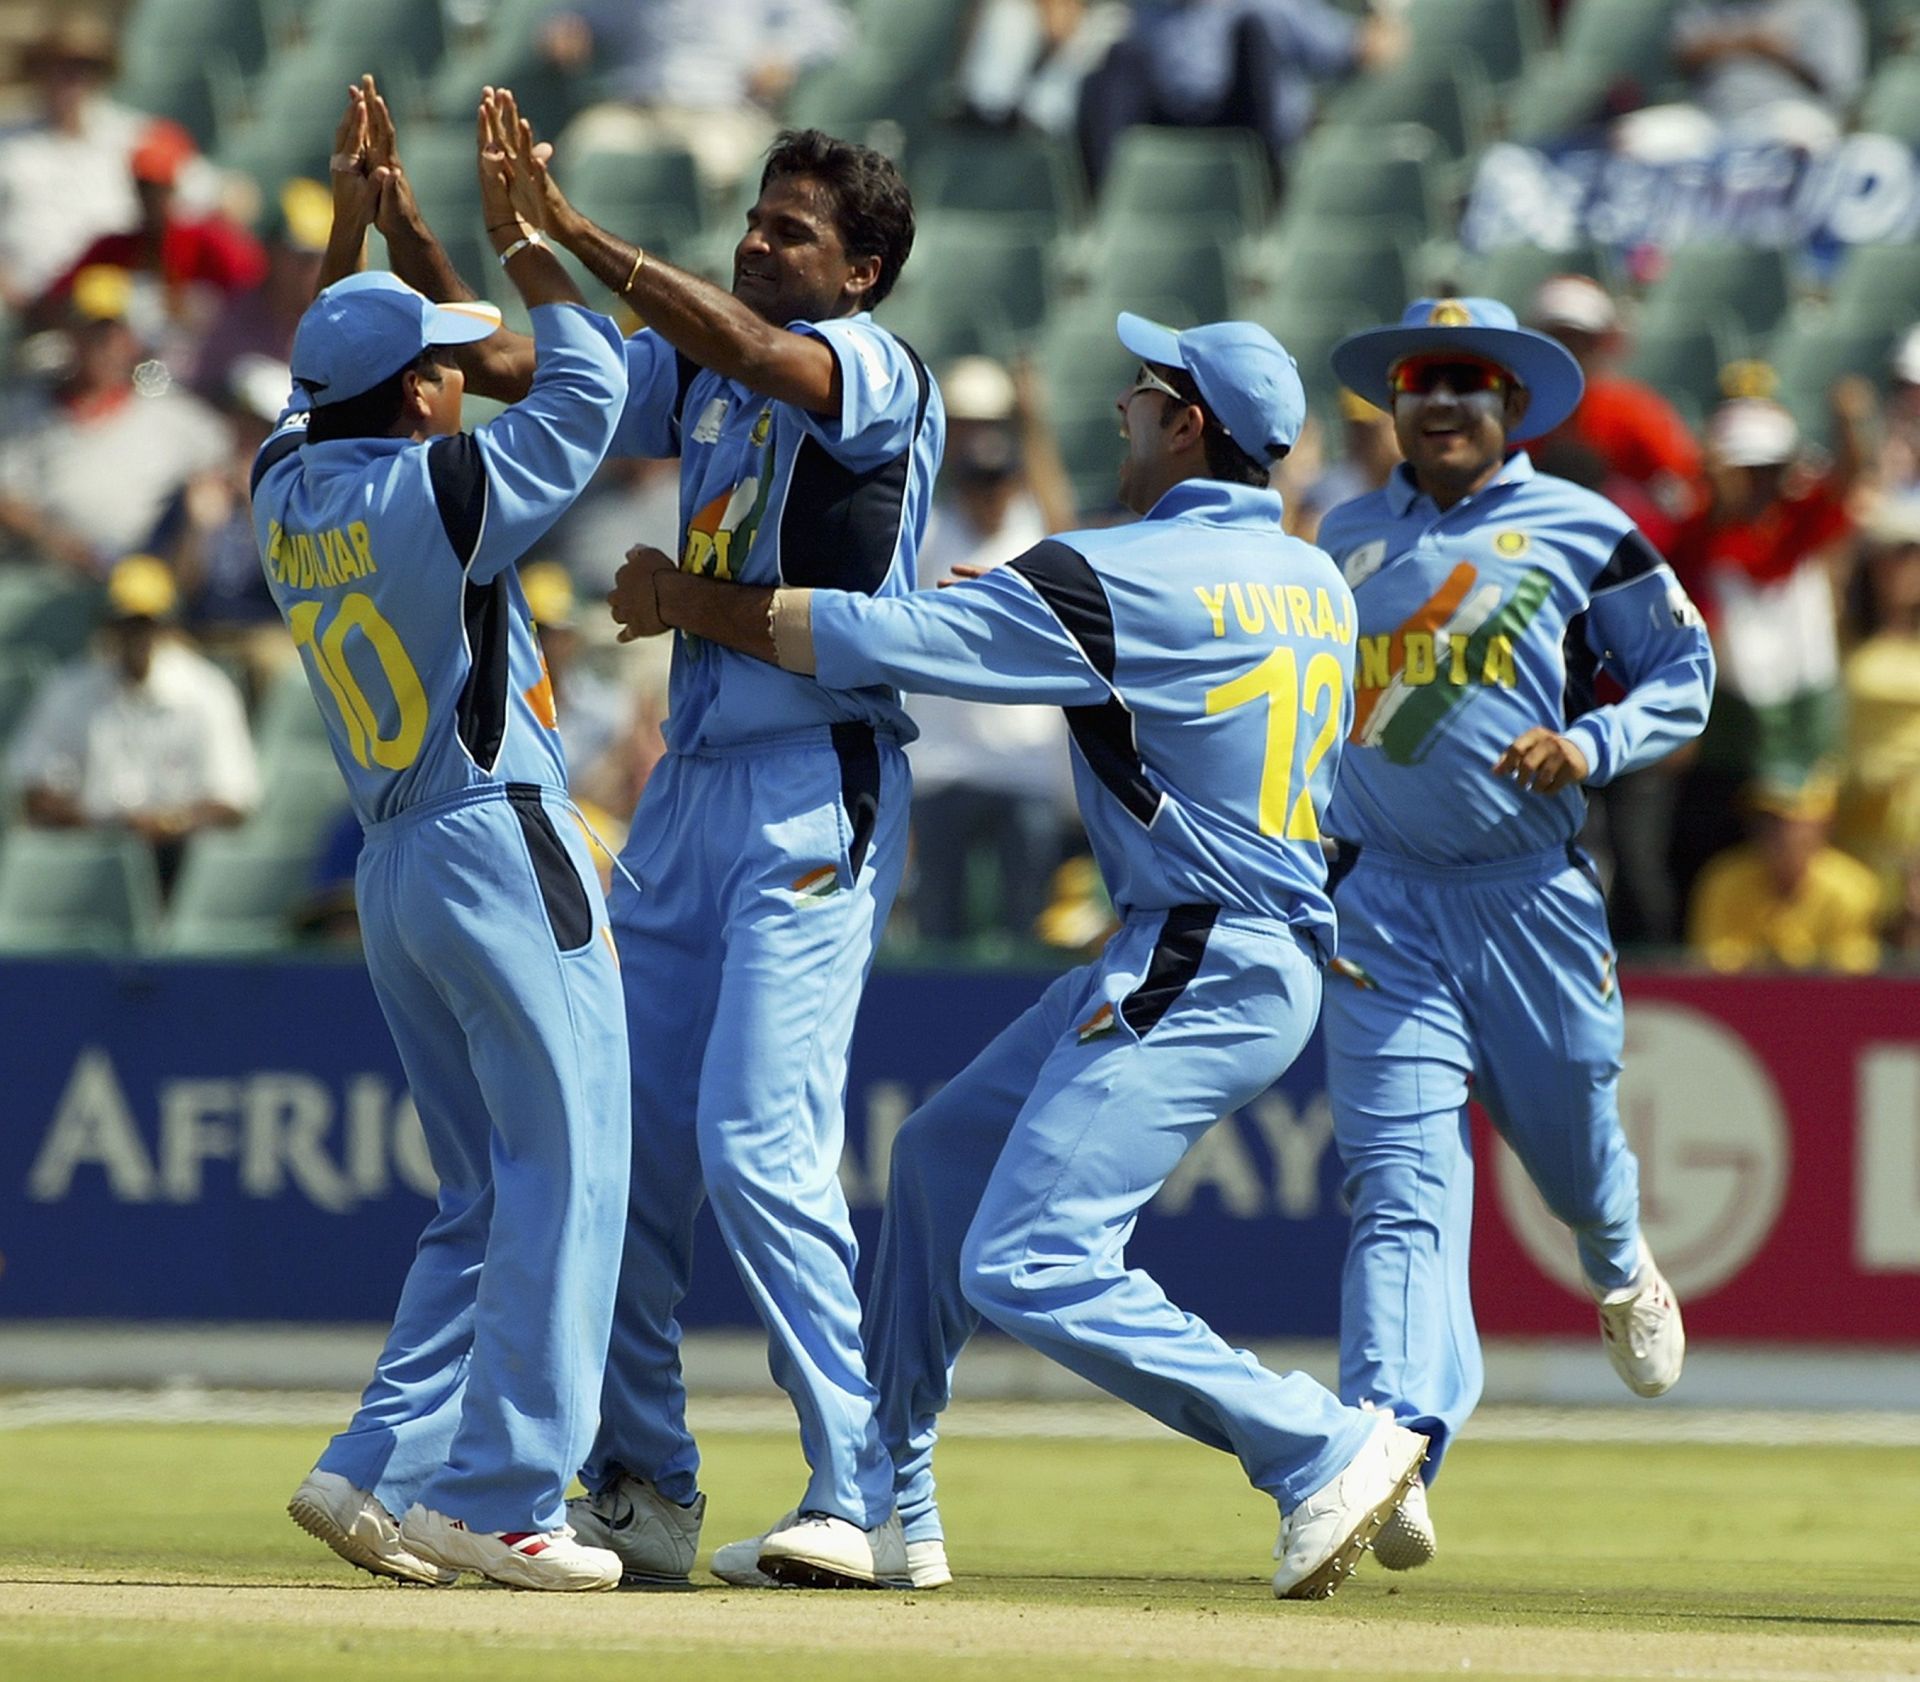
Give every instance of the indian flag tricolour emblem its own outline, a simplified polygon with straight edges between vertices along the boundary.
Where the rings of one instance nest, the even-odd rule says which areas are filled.
[[[837,868],[832,865],[826,865],[804,873],[793,881],[790,888],[800,903],[815,903],[823,900],[838,891],[839,885]]]
[[[1117,1025],[1112,1004],[1103,1004],[1095,1014],[1077,1028],[1078,1042],[1084,1043],[1113,1031]]]

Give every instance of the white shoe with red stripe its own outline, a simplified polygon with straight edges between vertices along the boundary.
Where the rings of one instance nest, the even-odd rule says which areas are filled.
[[[1642,1238],[1639,1245],[1639,1268],[1635,1283],[1621,1290],[1596,1294],[1603,1344],[1613,1368],[1636,1395],[1651,1398],[1667,1393],[1680,1378],[1685,1355],[1685,1334],[1679,1304]]]
[[[506,1587],[538,1591],[587,1592],[611,1589],[619,1584],[623,1570],[618,1556],[607,1550],[582,1546],[567,1527],[548,1532],[490,1533],[470,1531],[462,1522],[415,1503],[400,1523],[401,1540],[418,1557],[451,1570],[470,1570]]]

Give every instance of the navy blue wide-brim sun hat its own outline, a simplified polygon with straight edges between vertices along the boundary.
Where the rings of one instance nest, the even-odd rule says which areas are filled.
[[[1560,342],[1543,333],[1520,327],[1511,308],[1488,297],[1416,299],[1404,312],[1399,325],[1362,330],[1339,341],[1330,353],[1333,370],[1345,386],[1390,412],[1389,371],[1403,359],[1415,354],[1459,352],[1482,358],[1510,371],[1529,393],[1528,407],[1509,435],[1511,442],[1522,442],[1550,432],[1576,410],[1584,390],[1584,377],[1577,361]]]
[[[1178,331],[1127,311],[1118,315],[1115,331],[1124,347],[1147,363],[1187,370],[1208,407],[1240,449],[1264,466],[1294,445],[1304,421],[1307,398],[1294,359],[1267,330],[1251,322],[1226,321]]]

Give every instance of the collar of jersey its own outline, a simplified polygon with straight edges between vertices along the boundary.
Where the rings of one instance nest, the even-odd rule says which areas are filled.
[[[1283,519],[1282,498],[1274,491],[1201,478],[1189,478],[1172,485],[1143,517],[1147,520],[1196,519],[1215,523],[1281,526]]]
[[[1385,489],[1389,505],[1396,517],[1404,517],[1419,502],[1426,499],[1418,488],[1410,466],[1403,461],[1393,469]],[[1530,458],[1524,450],[1515,450],[1507,459],[1500,472],[1477,496],[1483,496],[1496,486],[1525,482],[1536,476]]]

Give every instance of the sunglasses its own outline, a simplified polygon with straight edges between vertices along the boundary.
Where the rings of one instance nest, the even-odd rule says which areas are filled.
[[[1388,376],[1389,388],[1393,395],[1427,396],[1444,383],[1455,397],[1484,392],[1503,394],[1512,384],[1511,376],[1495,364],[1477,359],[1463,359],[1456,355],[1431,354],[1410,356],[1395,364]]]
[[[1148,391],[1164,394],[1184,404],[1192,401],[1163,378],[1155,373],[1143,363],[1136,374],[1135,381],[1126,394],[1129,399],[1133,396]]]

